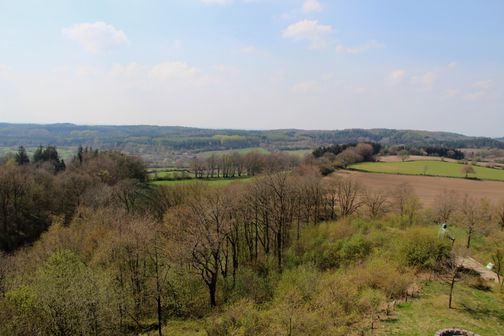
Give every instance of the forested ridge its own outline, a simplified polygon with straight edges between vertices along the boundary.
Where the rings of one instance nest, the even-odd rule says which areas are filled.
[[[21,146],[16,156],[0,165],[0,249],[0,335],[108,335],[150,333],[171,335],[184,334],[176,325],[185,326],[187,334],[228,335],[363,335],[383,331],[389,318],[393,317],[397,304],[418,297],[427,274],[429,283],[451,283],[456,287],[489,289],[494,300],[499,300],[502,285],[504,205],[448,192],[439,195],[434,209],[424,208],[411,186],[403,185],[392,191],[372,191],[351,178],[335,176],[322,177],[320,173],[327,159],[308,158],[302,161],[282,160],[282,156],[261,157],[249,182],[214,188],[201,183],[157,187],[149,185],[144,164],[140,159],[113,151],[101,151],[80,147],[73,159],[63,165],[54,147],[39,147],[36,157],[29,157]],[[491,287],[476,276],[464,273],[456,258],[461,248],[491,257],[498,266],[499,284]],[[374,155],[371,144],[358,144],[335,156],[336,161],[358,156],[363,158]],[[451,233],[440,236],[437,229],[441,223],[449,223],[459,238],[454,245]],[[460,298],[446,287],[444,309],[456,304]]]
[[[203,129],[186,127],[160,126],[87,126],[68,124],[52,124],[48,125],[28,124],[14,124],[0,123],[0,146],[5,147],[17,146],[21,144],[32,147],[44,144],[49,144],[61,147],[76,147],[80,145],[87,145],[102,149],[117,149],[141,152],[141,149],[152,151],[159,147],[172,150],[190,150],[199,151],[225,149],[235,149],[262,146],[271,146],[276,149],[311,149],[323,145],[352,143],[365,141],[376,142],[393,145],[442,145],[455,148],[504,147],[504,143],[498,140],[484,137],[471,137],[449,132],[435,132],[411,130],[377,129],[354,129],[325,131],[288,129],[284,130],[231,130]]]

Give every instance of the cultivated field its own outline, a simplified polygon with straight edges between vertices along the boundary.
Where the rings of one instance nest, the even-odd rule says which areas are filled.
[[[431,207],[435,199],[440,193],[446,190],[455,192],[461,195],[468,194],[474,197],[482,198],[485,197],[492,201],[497,201],[504,200],[504,183],[495,181],[481,181],[462,179],[422,176],[395,175],[391,174],[368,173],[353,171],[339,171],[336,175],[348,177],[354,177],[366,187],[371,189],[388,190],[392,190],[402,184],[406,183],[411,185],[426,206]]]
[[[462,171],[463,165],[454,162],[432,161],[418,160],[420,161],[394,162],[365,162],[352,165],[349,168],[367,172],[396,174],[415,175],[437,176],[462,178],[466,176]],[[484,180],[489,180],[504,181],[504,170],[489,168],[487,167],[473,166],[474,170],[474,174],[469,174],[469,177]]]

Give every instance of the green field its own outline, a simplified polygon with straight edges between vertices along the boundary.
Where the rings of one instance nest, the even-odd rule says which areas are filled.
[[[463,165],[461,164],[452,162],[434,161],[408,161],[406,162],[367,162],[355,164],[349,167],[353,169],[367,172],[397,174],[438,176],[462,178],[466,176],[461,172]],[[504,181],[504,170],[490,168],[477,166],[473,166],[475,173],[467,176],[471,178],[477,178],[483,180],[493,180]]]
[[[306,149],[301,149],[299,150],[286,150],[281,152],[283,152],[290,155],[295,156],[302,158],[303,158],[307,155],[312,153],[313,151],[314,150]]]
[[[454,301],[454,309],[447,308],[449,288],[448,283],[433,281],[424,283],[422,292],[419,298],[408,302],[399,304],[396,311],[388,321],[384,322],[385,331],[387,335],[419,336],[428,335],[433,335],[436,331],[444,328],[455,327],[466,329],[482,335],[504,335],[504,301],[501,294],[490,291],[479,290],[469,286],[465,282],[460,282],[455,285],[453,303]]]
[[[194,178],[194,174],[192,172],[186,171],[178,171],[172,170],[174,171],[151,171],[147,174],[150,180],[168,180],[187,179]]]
[[[224,179],[226,178],[203,179],[195,179],[177,180],[169,181],[171,180],[163,181],[156,181],[150,182],[154,185],[162,186],[171,185],[171,186],[176,185],[186,185],[196,183],[203,183],[213,187],[221,187],[226,186],[232,183],[240,183],[247,182],[251,180],[251,178],[245,177],[239,178],[230,178]]]

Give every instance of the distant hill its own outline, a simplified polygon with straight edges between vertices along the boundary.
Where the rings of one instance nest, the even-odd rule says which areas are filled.
[[[481,137],[472,137],[454,133],[411,130],[379,129],[353,129],[326,131],[289,129],[260,131],[256,130],[203,129],[186,127],[166,126],[88,126],[69,124],[18,124],[0,123],[0,147],[16,147],[20,145],[31,147],[49,144],[64,147],[91,146],[95,148],[117,149],[144,156],[151,160],[157,155],[188,153],[196,153],[204,151],[223,150],[262,147],[272,150],[287,150],[310,149],[323,145],[348,143],[360,141],[372,141],[392,145],[441,145],[460,148],[504,147],[504,139],[496,139]]]

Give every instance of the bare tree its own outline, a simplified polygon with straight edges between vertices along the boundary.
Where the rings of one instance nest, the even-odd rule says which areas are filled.
[[[208,288],[210,303],[211,306],[217,306],[217,300],[216,295],[219,275],[221,271],[221,261],[230,229],[229,203],[223,190],[207,190],[196,195],[190,199],[182,206],[170,217],[170,221],[174,223],[175,230],[172,233],[173,237],[179,242],[181,251],[191,262],[192,266],[198,271]]]
[[[466,194],[462,201],[461,206],[461,213],[463,217],[464,224],[467,236],[467,240],[466,247],[469,248],[471,247],[471,240],[475,232],[482,230],[485,222],[490,222],[492,218],[488,217],[492,214],[491,213],[488,202],[483,199],[479,200],[479,201],[471,197]]]
[[[402,220],[406,220],[409,225],[415,224],[414,223],[422,206],[419,198],[416,194],[412,186],[406,183],[400,185],[395,189],[393,193],[397,209]]]
[[[504,285],[504,281],[503,277],[504,269],[504,253],[502,249],[497,246],[495,252],[492,256],[492,261],[494,265],[494,272],[496,273],[498,280],[499,285],[500,283],[501,289]]]
[[[504,202],[500,202],[500,203],[496,208],[496,216],[498,221],[498,225],[499,225],[501,231],[504,230]]]
[[[336,181],[336,197],[339,210],[339,215],[344,218],[353,214],[362,206],[362,202],[359,196],[362,188],[359,182],[352,178],[342,178]]]
[[[435,219],[436,217],[436,222],[440,224],[448,222],[449,220],[456,211],[459,205],[459,198],[457,194],[453,191],[444,190],[443,192],[436,196],[434,203],[434,210],[433,208]]]
[[[405,149],[402,150],[397,153],[398,158],[399,157],[400,158],[402,162],[404,162],[409,159],[410,155],[409,151],[408,151]]]
[[[468,178],[469,173],[470,174],[474,174],[475,172],[475,171],[472,164],[468,163],[466,164],[464,164],[461,169],[461,173],[463,174],[465,178]]]
[[[363,195],[362,201],[368,212],[370,217],[373,219],[375,219],[383,215],[387,212],[389,204],[389,199],[386,192],[382,191],[376,191],[366,190]]]

